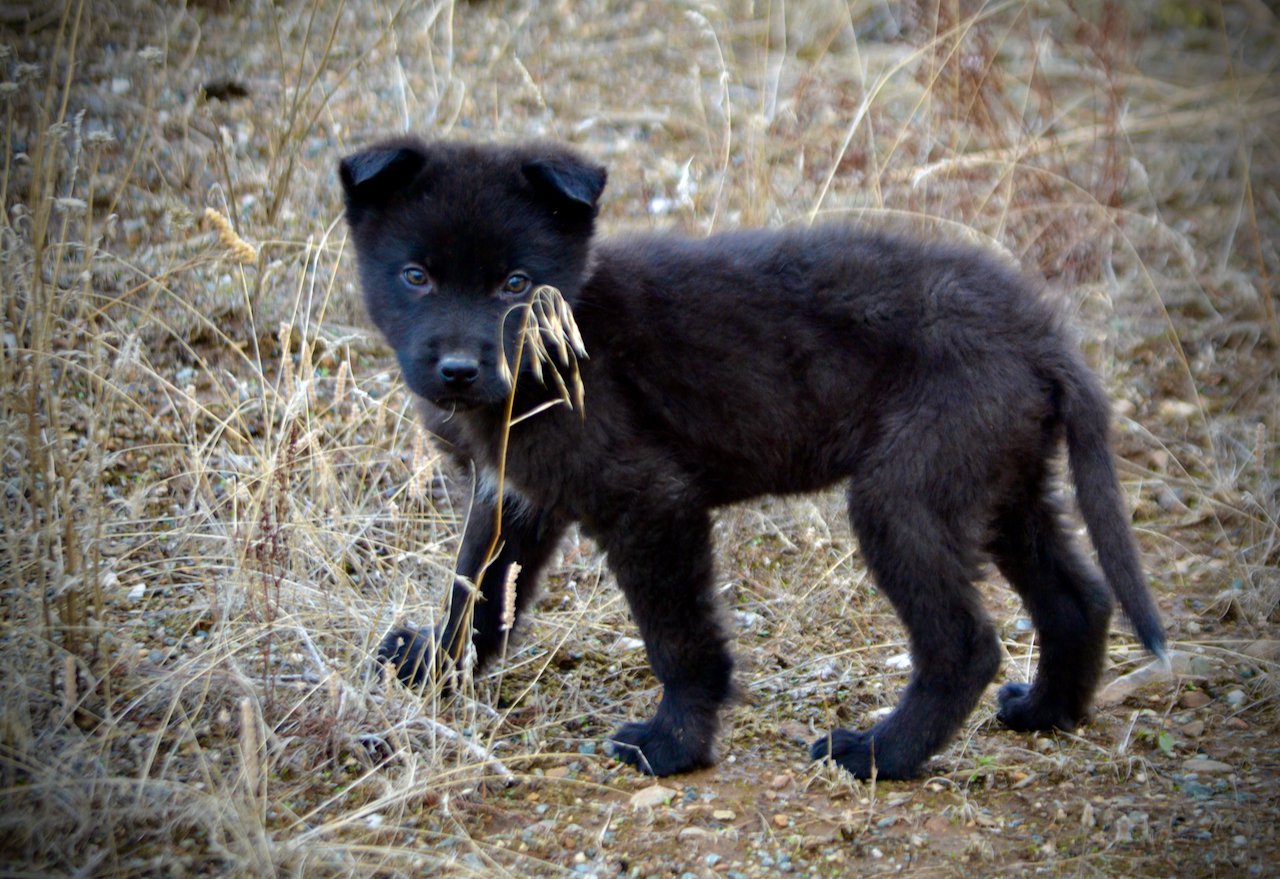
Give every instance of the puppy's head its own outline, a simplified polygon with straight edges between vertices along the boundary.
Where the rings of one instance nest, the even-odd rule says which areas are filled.
[[[539,285],[555,286],[572,305],[586,273],[598,201],[605,184],[606,171],[566,148],[553,145],[489,146],[401,139],[378,144],[342,159],[339,170],[368,313],[395,351],[410,390],[443,408],[466,409],[502,403],[509,388],[498,358],[512,356],[523,306]]]

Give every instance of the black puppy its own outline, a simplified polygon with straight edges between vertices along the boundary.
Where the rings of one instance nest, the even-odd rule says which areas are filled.
[[[722,234],[701,240],[656,234],[594,242],[593,227],[607,172],[566,148],[553,145],[483,146],[400,138],[343,159],[341,178],[368,311],[393,348],[430,429],[458,456],[475,462],[482,484],[469,514],[448,621],[440,632],[392,631],[380,649],[405,681],[418,682],[438,668],[443,654],[462,656],[468,633],[480,664],[500,645],[502,591],[511,563],[518,563],[516,612],[529,605],[538,575],[567,524],[574,520],[601,545],[630,605],[664,695],[652,719],[623,725],[611,739],[618,757],[660,776],[711,764],[719,710],[732,695],[732,660],[713,596],[709,509],[768,493],[807,492],[847,479],[850,518],[866,563],[908,630],[915,671],[895,710],[864,733],[838,729],[813,744],[812,757],[833,759],[859,777],[907,778],[951,738],[998,669],[1001,650],[972,583],[989,557],[1023,599],[1040,634],[1041,657],[1034,684],[1008,683],[999,692],[999,719],[1016,730],[1071,728],[1085,716],[1102,669],[1113,592],[1148,649],[1163,653],[1160,619],[1144,582],[1109,449],[1107,400],[1050,308],[1029,283],[979,251],[859,232],[843,226]],[[579,362],[586,407],[553,406],[510,427],[500,525],[495,486],[512,370],[519,374],[511,410],[516,419],[558,395],[511,358],[524,305],[539,285],[555,286],[571,306],[590,357]],[[1111,590],[1078,550],[1060,522],[1051,464],[1064,438],[1081,511]]]

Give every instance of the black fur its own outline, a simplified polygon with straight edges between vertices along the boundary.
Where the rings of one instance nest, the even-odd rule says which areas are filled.
[[[832,758],[860,777],[909,778],[953,735],[999,668],[999,645],[972,583],[988,557],[1021,595],[1040,634],[1041,662],[1032,685],[1006,684],[999,693],[1000,719],[1015,729],[1071,728],[1084,717],[1102,669],[1112,597],[1117,596],[1145,645],[1160,654],[1164,635],[1141,573],[1108,446],[1108,406],[1097,381],[1068,341],[1054,312],[1024,279],[977,250],[864,233],[839,225],[797,230],[733,232],[699,240],[658,234],[593,241],[593,225],[606,171],[559,145],[481,146],[402,139],[345,158],[340,171],[369,314],[390,342],[430,429],[460,457],[476,462],[483,484],[470,512],[448,621],[439,633],[396,630],[381,649],[406,681],[422,681],[448,655],[460,657],[468,633],[482,664],[500,645],[500,589],[510,562],[519,561],[518,607],[527,607],[541,569],[567,523],[575,521],[601,545],[624,591],[664,693],[654,718],[624,725],[612,738],[618,757],[660,776],[710,764],[719,711],[732,694],[732,660],[711,591],[710,509],[767,493],[805,492],[847,480],[850,518],[868,567],[908,630],[915,671],[895,711],[865,732],[839,730],[813,744],[813,758]],[[503,286],[514,271],[559,289],[572,306],[590,357],[580,363],[586,409],[550,408],[511,428],[498,558],[480,577],[494,534],[494,474],[507,387],[497,359],[513,349],[518,296]],[[1088,564],[1059,521],[1050,463],[1065,439],[1082,514],[1100,558],[1105,580]],[[551,394],[525,370],[517,385],[516,416],[544,402]]]

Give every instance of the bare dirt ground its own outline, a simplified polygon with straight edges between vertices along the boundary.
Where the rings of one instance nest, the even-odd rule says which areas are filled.
[[[1277,318],[1280,28],[1274,3],[1060,2],[471,2],[73,0],[46,8],[0,5],[3,511],[0,515],[0,874],[7,876],[861,876],[1280,876],[1280,526],[1280,322]],[[807,762],[804,744],[836,725],[865,726],[893,703],[910,670],[903,634],[863,569],[835,493],[728,509],[717,523],[722,599],[736,626],[743,701],[728,716],[717,767],[655,783],[611,761],[601,744],[617,723],[648,713],[659,694],[622,601],[590,542],[567,540],[528,631],[511,641],[506,661],[450,699],[379,684],[367,660],[379,634],[398,616],[428,623],[440,612],[468,488],[419,433],[388,353],[364,323],[341,222],[336,159],[374,137],[407,127],[441,137],[568,140],[610,166],[603,229],[714,229],[835,219],[984,244],[1043,274],[1077,320],[1083,345],[1117,401],[1116,445],[1137,533],[1174,650],[1172,673],[1156,674],[1117,619],[1108,681],[1093,722],[1071,734],[1015,735],[995,723],[993,692],[919,781],[867,784]],[[1027,678],[1038,650],[1017,602],[995,576],[984,588],[1009,654],[1000,680]]]

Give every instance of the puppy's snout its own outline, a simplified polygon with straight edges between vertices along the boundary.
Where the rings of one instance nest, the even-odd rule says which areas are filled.
[[[480,367],[477,359],[466,355],[456,354],[451,354],[443,357],[439,362],[438,369],[441,378],[449,389],[464,389],[475,383],[480,376]]]

